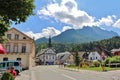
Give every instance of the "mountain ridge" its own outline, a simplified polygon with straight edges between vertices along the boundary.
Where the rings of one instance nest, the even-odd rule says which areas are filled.
[[[52,37],[52,42],[57,42],[62,43],[60,42],[65,43],[82,43],[94,41],[98,41],[99,40],[111,38],[115,36],[119,36],[118,35],[116,32],[104,30],[98,27],[91,27],[86,26],[86,27],[81,28],[83,29],[71,29],[67,30],[56,36]],[[44,37],[44,38],[37,39],[35,42],[38,43],[48,42],[48,39]]]

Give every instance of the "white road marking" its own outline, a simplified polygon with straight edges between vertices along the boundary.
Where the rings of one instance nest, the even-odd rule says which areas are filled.
[[[72,80],[78,80],[65,74],[60,74],[63,76]]]

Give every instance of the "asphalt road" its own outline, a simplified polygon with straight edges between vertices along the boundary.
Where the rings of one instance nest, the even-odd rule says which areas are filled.
[[[38,66],[32,69],[33,70],[26,71],[26,74],[29,74],[29,78],[27,79],[23,78],[23,80],[120,80],[120,70],[105,72],[99,72],[93,71],[81,70],[77,71],[79,70],[68,70],[61,68],[58,67],[60,66]]]

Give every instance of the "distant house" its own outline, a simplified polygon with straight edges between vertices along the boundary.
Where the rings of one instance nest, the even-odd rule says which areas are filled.
[[[22,68],[24,69],[33,67],[34,65],[35,67],[35,46],[34,39],[33,39],[21,32],[15,28],[12,28],[8,30],[5,34],[5,35],[8,39],[8,40],[4,45],[6,49],[7,53],[7,54],[2,55],[1,53],[0,56],[0,61],[13,60],[20,60],[22,64]]]
[[[89,55],[89,52],[84,52],[84,54],[82,56],[83,59],[87,60]]]
[[[62,53],[57,53],[56,58],[56,62],[57,64],[61,64],[65,63],[72,64],[74,63],[74,58],[73,54],[72,54],[69,52],[64,52]]]
[[[37,61],[36,62],[40,63],[38,64],[50,65],[54,65],[56,62],[56,54],[55,49],[52,48],[51,40],[50,36],[49,39],[48,48],[44,49],[41,49],[39,53],[36,55]]]
[[[82,52],[78,52],[79,57],[83,59],[88,59],[89,52],[80,51]],[[75,52],[71,52],[74,56],[75,58]]]
[[[85,52],[78,52],[79,57],[82,58],[83,58],[83,56]],[[75,53],[74,54],[75,56]]]
[[[111,53],[107,52],[109,51],[103,50],[100,52],[96,51],[90,52],[89,56],[88,54],[88,59],[91,60],[99,60],[103,61],[104,60],[108,57],[111,57]]]
[[[88,54],[88,59],[91,60],[101,60],[101,57],[99,53],[95,51],[96,52],[90,52],[89,56]]]
[[[111,52],[114,56],[120,56],[120,48],[118,49],[112,49]]]

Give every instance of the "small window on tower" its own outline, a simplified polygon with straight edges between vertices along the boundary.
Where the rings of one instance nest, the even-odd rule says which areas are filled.
[[[23,37],[23,39],[26,39],[26,37]]]

